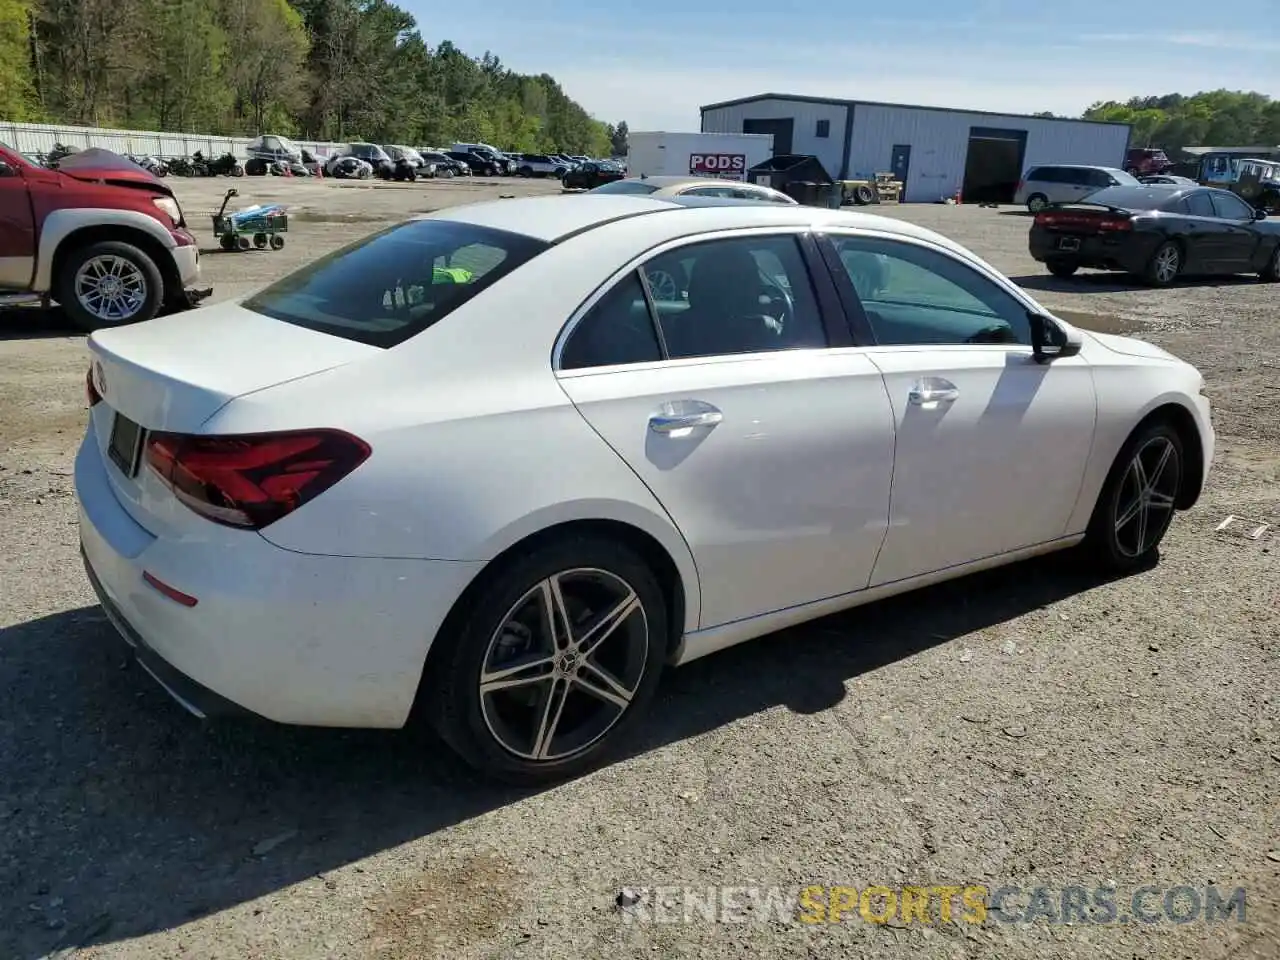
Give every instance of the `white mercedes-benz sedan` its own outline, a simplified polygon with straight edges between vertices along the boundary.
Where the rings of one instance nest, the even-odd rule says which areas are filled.
[[[789,625],[973,571],[1076,545],[1101,569],[1132,569],[1153,556],[1174,515],[1199,497],[1215,443],[1201,374],[1148,342],[1075,330],[961,245],[896,219],[793,205],[603,195],[505,200],[446,209],[379,232],[241,300],[92,335],[87,386],[91,418],[75,467],[84,565],[105,610],[151,675],[198,717],[240,711],[288,724],[396,728],[421,715],[469,762],[489,775],[527,782],[566,776],[595,763],[641,722],[662,670]]]

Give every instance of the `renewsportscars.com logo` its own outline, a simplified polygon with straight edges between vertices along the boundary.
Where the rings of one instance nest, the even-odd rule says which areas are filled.
[[[776,886],[715,886],[697,887],[670,885],[625,888],[616,901],[625,923],[777,923],[807,925],[859,922],[884,925],[1020,924],[1082,925],[1173,924],[1245,922],[1246,889],[1221,890],[1215,886],[1143,885],[1126,891],[1111,885],[1048,887],[989,886],[981,884],[949,885],[811,885],[800,888]]]

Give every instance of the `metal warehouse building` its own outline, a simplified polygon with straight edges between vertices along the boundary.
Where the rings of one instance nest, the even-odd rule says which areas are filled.
[[[860,179],[891,171],[905,184],[905,202],[935,202],[963,191],[964,202],[1011,202],[1021,174],[1034,165],[1049,163],[1093,164],[1122,167],[1132,130],[1128,124],[1052,118],[933,107],[776,94],[766,94],[702,106],[701,131],[717,133],[772,133],[775,154],[809,154],[817,156],[835,180]]]

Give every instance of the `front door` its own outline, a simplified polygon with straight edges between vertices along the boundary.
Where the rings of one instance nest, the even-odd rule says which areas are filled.
[[[893,465],[893,415],[878,368],[860,350],[828,348],[838,318],[820,309],[801,244],[794,234],[721,236],[678,245],[648,259],[639,272],[626,273],[583,317],[560,352],[560,383],[580,412],[655,494],[689,545],[699,572],[703,629],[865,588],[884,537]]]
[[[1257,227],[1254,208],[1236,195],[1223,191],[1213,191],[1211,197],[1215,211],[1222,223],[1222,233],[1224,269],[1233,272],[1240,272],[1256,269],[1262,237]]]
[[[0,160],[5,163],[0,169],[0,289],[24,291],[31,286],[35,269],[37,238],[28,185],[22,175],[22,168],[17,162],[0,151]]]
[[[893,145],[892,150],[890,168],[895,178],[903,185],[900,199],[905,202],[906,186],[910,167],[911,145],[900,145]]]
[[[886,584],[1064,537],[1078,495],[1091,446],[1095,417],[1095,398],[1089,365],[1079,355],[1040,365],[1032,359],[1027,307],[994,278],[939,247],[897,239],[831,234],[830,241],[863,310],[874,344],[864,352],[883,375],[895,418],[896,450],[889,530],[869,585]]]

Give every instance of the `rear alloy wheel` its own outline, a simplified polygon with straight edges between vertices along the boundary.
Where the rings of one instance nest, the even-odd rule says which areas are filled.
[[[1265,282],[1280,283],[1280,245],[1278,245],[1270,258],[1267,265],[1262,271],[1259,276]]]
[[[1172,241],[1165,241],[1154,253],[1145,271],[1145,278],[1150,285],[1162,287],[1168,286],[1176,280],[1182,269],[1182,256],[1181,249],[1178,244]]]
[[[1037,214],[1045,209],[1049,205],[1049,200],[1045,195],[1037,193],[1028,198],[1027,203],[1028,211],[1033,214]]]
[[[1073,276],[1079,270],[1079,265],[1073,261],[1059,259],[1047,261],[1046,266],[1049,272],[1054,276],[1060,278],[1068,278]]]
[[[1085,543],[1094,557],[1109,571],[1123,573],[1141,566],[1155,554],[1171,523],[1182,478],[1184,454],[1181,438],[1169,423],[1155,423],[1145,428],[1130,439],[1118,456],[1105,483],[1090,524]]]
[[[91,244],[71,252],[63,262],[55,282],[54,297],[75,325],[86,332],[148,320],[155,317],[164,301],[163,281],[158,267],[144,251],[130,244],[114,241],[104,241]]]
[[[444,646],[432,654],[423,686],[423,703],[443,739],[470,765],[490,777],[528,785],[563,778],[592,766],[640,720],[658,682],[667,648],[667,619],[664,594],[645,562],[625,545],[594,538],[577,538],[554,542],[525,555],[497,574],[468,605],[473,612],[460,629],[436,641]]]

